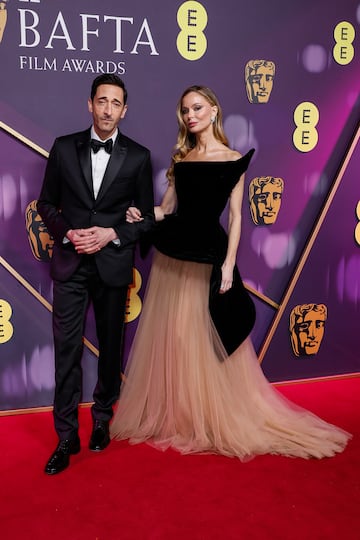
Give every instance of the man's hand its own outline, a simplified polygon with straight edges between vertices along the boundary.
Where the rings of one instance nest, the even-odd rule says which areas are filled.
[[[107,228],[95,226],[87,229],[72,229],[68,231],[66,236],[72,243],[79,254],[93,254],[99,251],[111,241],[116,240],[117,236],[113,228]]]

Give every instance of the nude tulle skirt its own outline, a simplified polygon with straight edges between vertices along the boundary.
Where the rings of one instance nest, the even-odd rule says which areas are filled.
[[[228,358],[210,317],[208,307],[210,265],[176,260],[155,252],[141,316],[127,365],[125,381],[110,429],[113,439],[129,439],[133,444],[145,441],[163,450],[171,447],[183,453],[215,453],[247,460],[256,455],[267,453],[306,458],[330,457],[344,449],[350,434],[326,422],[284,398],[265,378],[249,338]]]

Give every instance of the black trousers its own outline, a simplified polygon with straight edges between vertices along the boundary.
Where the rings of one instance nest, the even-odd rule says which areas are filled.
[[[83,335],[85,318],[89,302],[93,303],[99,348],[98,377],[93,396],[92,419],[110,421],[113,414],[112,406],[119,397],[121,378],[121,359],[125,312],[128,287],[109,287],[103,283],[98,273],[94,257],[85,255],[81,264],[75,273],[66,282],[54,281],[53,306],[53,327],[55,354],[55,372],[54,425],[60,440],[75,438],[78,433],[78,407],[82,392],[82,370],[81,363],[83,348]]]

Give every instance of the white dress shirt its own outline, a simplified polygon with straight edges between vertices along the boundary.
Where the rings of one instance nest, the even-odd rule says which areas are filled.
[[[110,158],[110,154],[106,152],[104,148],[100,148],[96,154],[91,150],[92,175],[93,181],[93,188],[95,200],[97,198],[102,182],[108,162]],[[91,138],[103,142],[107,142],[101,140],[95,132],[93,125],[91,128]],[[117,129],[111,138],[114,144],[118,134],[118,130]]]

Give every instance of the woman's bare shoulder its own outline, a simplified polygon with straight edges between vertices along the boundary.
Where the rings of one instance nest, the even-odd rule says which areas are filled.
[[[217,153],[217,157],[219,161],[235,161],[241,158],[243,156],[237,151],[227,147],[225,145],[220,149],[219,149]]]
[[[239,152],[234,150],[228,149],[227,156],[227,161],[235,161],[241,158],[243,156]]]

